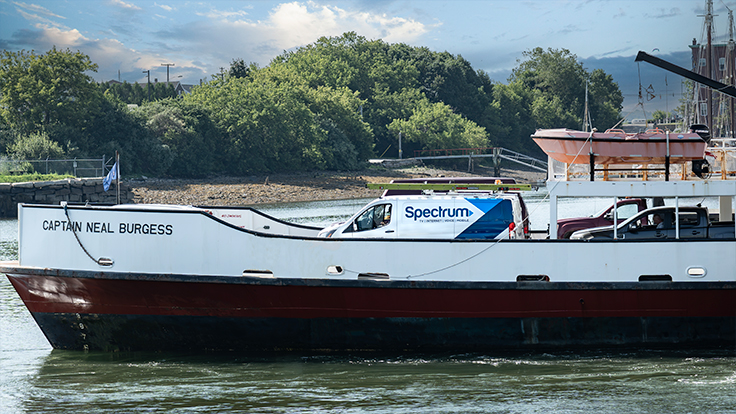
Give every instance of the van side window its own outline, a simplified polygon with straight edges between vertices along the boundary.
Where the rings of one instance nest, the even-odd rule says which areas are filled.
[[[391,204],[379,204],[368,209],[359,216],[355,221],[353,226],[355,231],[364,231],[382,227],[390,223],[391,217]]]

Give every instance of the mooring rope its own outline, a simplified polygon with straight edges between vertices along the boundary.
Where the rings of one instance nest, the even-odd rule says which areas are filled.
[[[108,266],[112,265],[112,261],[106,261],[108,260],[103,261],[103,258],[97,259],[94,258],[85,247],[81,241],[77,233],[73,222],[70,217],[67,206],[67,202],[63,201],[62,200],[61,204],[70,226],[75,237],[79,245],[88,257],[92,260],[97,264],[101,266]]]

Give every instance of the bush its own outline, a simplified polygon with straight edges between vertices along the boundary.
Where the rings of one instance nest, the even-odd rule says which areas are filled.
[[[26,136],[22,136],[14,143],[9,146],[8,152],[13,158],[21,160],[33,160],[51,158],[57,159],[64,157],[64,151],[58,143],[50,139],[45,132],[36,132]]]

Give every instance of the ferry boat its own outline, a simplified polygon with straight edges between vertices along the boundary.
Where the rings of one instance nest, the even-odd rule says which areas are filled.
[[[142,205],[91,206],[75,205],[19,205],[19,261],[0,263],[1,267],[53,347],[72,350],[156,350],[277,352],[370,351],[451,351],[546,350],[594,347],[679,348],[683,347],[732,348],[736,340],[736,238],[694,240],[679,231],[672,239],[556,240],[557,201],[566,197],[610,197],[614,205],[622,197],[671,197],[677,206],[686,197],[720,197],[722,221],[731,220],[736,184],[729,173],[705,180],[681,173],[668,182],[658,177],[578,180],[551,172],[548,187],[550,199],[550,238],[461,239],[318,237],[321,229],[284,222],[249,208]]]

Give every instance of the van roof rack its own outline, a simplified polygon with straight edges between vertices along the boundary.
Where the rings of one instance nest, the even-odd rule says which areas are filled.
[[[387,190],[412,190],[419,191],[423,190],[446,191],[530,191],[532,188],[531,184],[490,184],[468,183],[378,183],[369,183],[365,185],[370,189]]]

